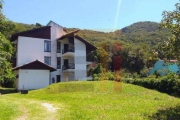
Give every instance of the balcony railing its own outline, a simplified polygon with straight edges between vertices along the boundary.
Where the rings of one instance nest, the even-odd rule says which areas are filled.
[[[66,65],[62,65],[62,69],[64,70],[71,69],[75,69],[75,64],[74,63],[70,63]]]
[[[74,52],[74,48],[72,47],[67,48],[69,49],[64,49],[62,50],[62,54],[65,54],[67,52]]]

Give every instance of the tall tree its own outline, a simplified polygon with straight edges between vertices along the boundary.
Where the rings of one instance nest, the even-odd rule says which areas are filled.
[[[14,75],[12,74],[11,63],[9,62],[11,58],[11,56],[13,52],[12,46],[9,40],[6,39],[2,33],[6,30],[6,24],[5,26],[6,21],[7,21],[2,13],[1,8],[2,10],[2,0],[0,0],[0,82],[1,86],[5,81],[6,83],[5,79],[8,79],[13,78]]]
[[[162,48],[164,52],[165,50],[168,58],[168,59],[175,58],[179,60],[180,60],[180,3],[176,3],[178,4],[175,4],[176,9],[172,11],[164,11],[162,15],[163,15],[163,17],[161,21],[160,28],[163,29],[164,29],[164,28],[169,30],[172,34],[163,44],[161,44],[160,48]]]

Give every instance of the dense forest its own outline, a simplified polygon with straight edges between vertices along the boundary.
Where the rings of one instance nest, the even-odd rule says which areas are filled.
[[[81,35],[86,39],[93,43],[100,42],[105,41],[103,40],[108,40],[121,41],[132,44],[137,44],[141,43],[146,44],[152,47],[154,47],[158,44],[157,43],[161,42],[166,39],[170,34],[171,33],[166,30],[160,30],[159,25],[159,23],[146,21],[144,22],[138,22],[131,25],[123,28],[120,30],[119,30],[112,32],[107,33],[95,31],[89,30],[82,30],[78,33]],[[71,29],[69,30],[74,30],[72,29]]]

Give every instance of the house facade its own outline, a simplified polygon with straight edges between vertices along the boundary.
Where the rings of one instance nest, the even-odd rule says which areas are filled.
[[[169,70],[170,71],[174,73],[179,74],[179,66],[176,64],[177,60],[172,60],[168,61],[171,63],[167,64],[163,61],[165,60],[158,60],[154,65],[153,69],[150,70],[148,74],[149,75],[151,75],[155,73],[155,72],[161,76],[168,74]]]
[[[11,37],[11,41],[15,43],[14,44],[16,49],[16,54],[14,60],[14,67],[19,69],[15,69],[13,70],[19,71],[23,68],[19,66],[22,66],[37,60],[49,66],[50,67],[55,69],[55,71],[49,70],[49,74],[46,68],[46,74],[44,74],[44,76],[49,77],[48,80],[49,86],[49,84],[63,81],[82,80],[86,80],[87,78],[87,62],[86,57],[89,52],[94,50],[97,48],[96,47],[88,42],[84,39],[75,33],[79,32],[78,31],[74,31],[69,33],[61,26],[51,21],[47,24],[47,26],[14,34]],[[36,73],[37,70],[43,70],[40,68],[33,67],[30,71]],[[34,79],[36,76],[31,75],[28,79]],[[17,76],[18,76],[22,76],[18,74],[23,74],[24,73],[17,72]],[[30,84],[34,85],[37,84],[33,82]],[[26,67],[26,70],[29,70],[29,68]],[[42,74],[41,72],[41,76],[43,76],[43,72]],[[19,79],[21,79],[17,77],[17,81]],[[21,89],[22,87],[24,85],[21,85]],[[26,89],[25,84],[24,87]],[[25,79],[27,78],[22,78]]]

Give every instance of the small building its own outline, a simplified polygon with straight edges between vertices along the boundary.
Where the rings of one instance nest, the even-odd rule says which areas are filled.
[[[23,89],[27,90],[34,89],[43,88],[49,85],[50,83],[49,79],[50,77],[50,72],[56,71],[56,69],[50,66],[49,66],[46,64],[37,60],[26,64],[24,64],[24,65],[13,68],[13,70],[16,70],[17,78],[16,84],[16,88],[19,90],[25,90]]]
[[[174,73],[179,73],[179,68],[176,62],[178,61],[176,60],[170,60],[169,63],[165,63],[164,60],[161,60],[157,61],[154,65],[153,69],[150,70],[148,74],[149,75],[151,75],[155,73],[159,74],[161,76],[168,74],[169,70],[170,71]]]

